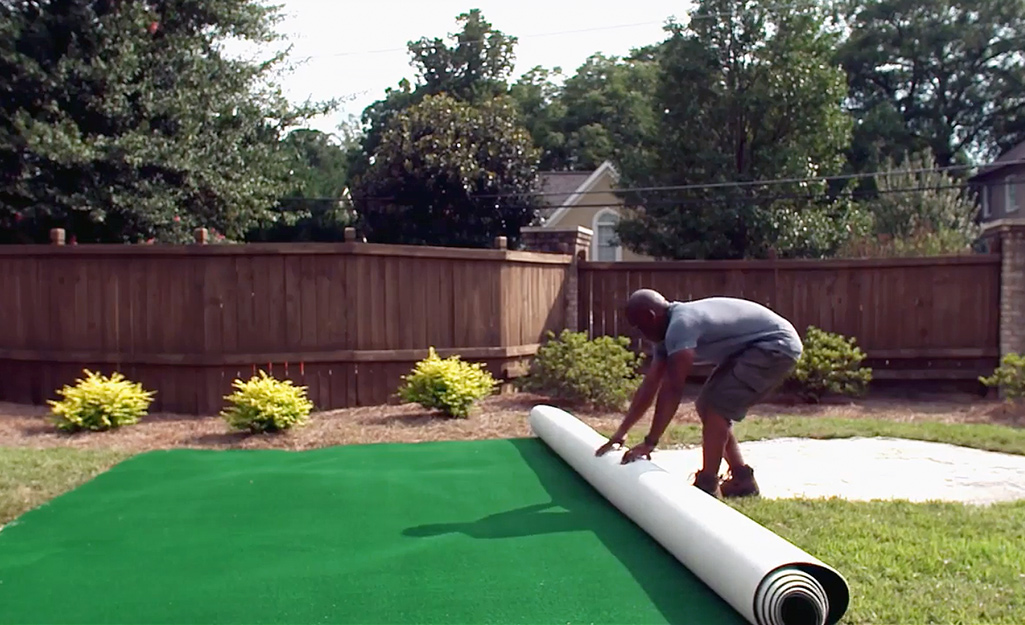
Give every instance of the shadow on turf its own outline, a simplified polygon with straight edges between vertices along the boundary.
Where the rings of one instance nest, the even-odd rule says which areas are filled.
[[[403,530],[405,536],[423,538],[459,532],[475,539],[499,539],[565,532],[593,532],[630,573],[669,623],[703,623],[721,625],[747,623],[742,617],[654,540],[611,505],[567,464],[538,439],[509,440],[520,453],[547,492],[550,501],[493,514],[473,521],[421,525]]]

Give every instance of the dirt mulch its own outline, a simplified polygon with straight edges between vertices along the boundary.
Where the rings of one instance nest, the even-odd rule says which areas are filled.
[[[391,405],[332,410],[313,414],[305,427],[279,434],[260,435],[232,432],[221,418],[158,414],[149,415],[137,425],[110,432],[70,434],[59,432],[47,421],[47,407],[0,403],[0,445],[37,448],[46,447],[102,448],[137,452],[173,448],[223,449],[235,448],[299,450],[345,444],[523,437],[530,435],[526,416],[534,405],[545,403],[563,406],[596,429],[613,429],[621,422],[622,413],[585,411],[541,396],[525,394],[506,394],[492,397],[482,402],[477,412],[468,419],[448,419],[429,412],[415,405]],[[787,415],[814,417],[871,418],[909,422],[934,421],[953,423],[998,423],[1025,426],[1025,418],[1006,409],[1002,402],[969,396],[919,400],[876,398],[853,401],[843,400],[814,405],[800,404],[782,397],[776,403],[757,406],[748,417]],[[686,398],[676,416],[676,422],[699,422],[691,398]],[[650,412],[635,428],[646,428],[651,416]]]

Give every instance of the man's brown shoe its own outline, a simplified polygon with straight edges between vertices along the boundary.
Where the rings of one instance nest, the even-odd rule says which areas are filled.
[[[755,496],[760,494],[760,490],[756,481],[752,467],[746,466],[731,471],[727,479],[722,482],[720,489],[723,496],[728,497],[734,497]]]
[[[718,475],[710,472],[698,471],[695,476],[694,486],[714,497],[721,498],[722,494],[720,490],[720,481]]]

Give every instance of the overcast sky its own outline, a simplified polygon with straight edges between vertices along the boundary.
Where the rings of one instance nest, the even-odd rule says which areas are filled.
[[[590,55],[599,51],[609,55],[624,55],[634,48],[664,39],[662,27],[670,15],[684,21],[691,2],[667,0],[632,0],[628,2],[591,1],[561,2],[541,0],[457,2],[450,0],[427,0],[360,2],[352,0],[278,0],[286,19],[277,29],[288,37],[293,47],[290,60],[299,65],[281,80],[287,96],[295,102],[353,96],[335,115],[315,121],[314,127],[331,133],[349,114],[358,114],[403,77],[413,78],[405,43],[423,36],[444,36],[457,30],[456,15],[478,7],[495,28],[520,39],[516,49],[516,76],[536,65],[561,68],[571,74]]]

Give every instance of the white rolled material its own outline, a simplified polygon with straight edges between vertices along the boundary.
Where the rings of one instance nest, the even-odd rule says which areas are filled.
[[[642,460],[621,465],[622,451],[612,451],[599,458],[594,452],[608,440],[564,410],[540,404],[531,410],[528,420],[533,432],[612,504],[651,536],[753,625],[834,625],[844,615],[849,603],[849,585],[839,572],[729,506],[694,487],[686,476],[667,472],[652,461]]]

